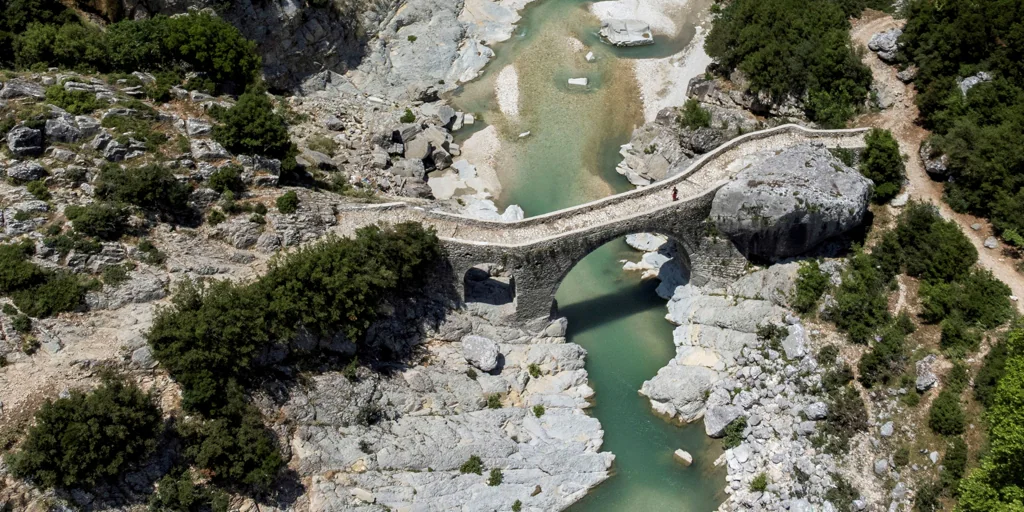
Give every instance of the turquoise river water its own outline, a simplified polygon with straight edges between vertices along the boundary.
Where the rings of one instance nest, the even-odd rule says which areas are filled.
[[[620,159],[618,149],[642,121],[642,106],[630,59],[663,57],[681,51],[694,35],[693,13],[679,13],[680,34],[673,38],[655,36],[658,44],[644,48],[622,49],[608,47],[597,40],[598,23],[581,0],[540,0],[527,8],[513,38],[495,46],[496,55],[481,78],[465,86],[452,100],[459,109],[476,113],[498,129],[502,145],[497,171],[503,187],[499,205],[519,204],[530,217],[630,189],[630,184],[613,170]],[[596,392],[590,414],[599,419],[605,431],[603,450],[616,454],[612,476],[570,509],[574,511],[712,511],[723,501],[724,470],[712,465],[721,452],[720,443],[706,438],[701,424],[680,427],[654,415],[647,400],[638,394],[638,389],[673,357],[672,325],[665,320],[666,304],[654,292],[657,283],[623,271],[621,260],[640,257],[620,239],[605,245],[580,262],[562,283],[557,295],[561,313],[569,319],[568,340],[586,348],[590,384]],[[497,110],[494,89],[495,76],[504,66],[514,65],[519,76],[519,115],[509,120]],[[567,77],[588,76],[591,86],[586,92],[565,88]],[[694,455],[694,464],[687,468],[673,460],[673,451],[681,447]],[[599,59],[590,64],[582,56],[592,50]],[[566,42],[569,36],[583,42],[585,50]],[[519,138],[517,133],[530,130],[531,137]]]

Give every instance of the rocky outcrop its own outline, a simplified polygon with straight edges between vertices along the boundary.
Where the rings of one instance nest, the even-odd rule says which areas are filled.
[[[859,226],[863,220],[871,196],[872,182],[855,170],[847,166],[823,147],[808,144],[791,148],[762,160],[739,172],[736,178],[721,188],[714,199],[710,217],[720,234],[730,239],[744,256],[765,261],[774,261],[808,252],[822,242]]]
[[[336,372],[313,377],[310,385],[294,391],[281,412],[296,426],[290,440],[294,468],[311,483],[306,498],[310,510],[343,510],[370,505],[398,509],[414,506],[432,510],[506,510],[519,499],[524,510],[561,510],[606,478],[614,455],[599,451],[603,435],[599,422],[582,412],[592,391],[586,383],[583,349],[561,337],[549,337],[550,326],[538,334],[484,320],[467,311],[452,311],[440,324],[426,330],[431,364],[411,366],[390,376],[366,372],[353,381]],[[471,336],[486,337],[499,347],[506,363],[495,374],[471,373],[459,342]],[[472,455],[481,458],[484,474],[461,473],[459,469]],[[498,468],[504,477],[500,486],[487,485],[489,470]],[[488,406],[488,396],[500,397],[500,407]]]
[[[7,144],[10,151],[15,155],[21,157],[37,156],[41,154],[43,150],[43,142],[42,131],[24,126],[19,126],[10,130],[7,134]]]

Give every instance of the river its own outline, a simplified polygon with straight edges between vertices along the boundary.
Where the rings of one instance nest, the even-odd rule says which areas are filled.
[[[481,78],[464,86],[451,101],[461,110],[474,112],[497,129],[502,145],[496,167],[503,189],[498,205],[519,204],[530,217],[627,190],[632,186],[613,169],[620,160],[618,149],[643,120],[643,107],[630,58],[661,58],[682,51],[694,36],[696,13],[683,11],[677,14],[678,35],[670,38],[655,33],[655,46],[623,49],[603,45],[596,36],[600,23],[580,0],[540,0],[526,8],[511,40],[494,46],[496,55]],[[647,400],[636,391],[674,356],[672,325],[665,320],[665,301],[655,294],[656,281],[639,281],[639,274],[623,272],[621,260],[640,257],[620,239],[603,246],[580,262],[561,284],[557,296],[561,312],[569,321],[568,340],[586,348],[590,384],[596,392],[590,414],[599,419],[605,431],[603,450],[616,454],[611,477],[570,509],[579,512],[636,510],[712,511],[724,500],[725,470],[712,465],[721,452],[720,443],[705,437],[701,423],[680,427],[654,415]],[[511,116],[499,111],[495,85],[499,73],[512,65],[518,75],[518,112]],[[688,468],[673,460],[673,451],[682,447],[694,456],[694,464]],[[566,84],[570,77],[588,77],[587,90],[571,90]],[[584,55],[591,50],[597,59],[589,63]]]

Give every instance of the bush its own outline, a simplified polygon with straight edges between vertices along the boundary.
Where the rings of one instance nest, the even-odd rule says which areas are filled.
[[[757,475],[751,482],[750,487],[751,492],[763,492],[766,490],[768,483],[768,478],[766,473],[762,472]]]
[[[143,239],[138,243],[138,249],[142,255],[142,261],[152,265],[161,265],[166,259],[166,255],[154,246],[149,240]]]
[[[285,214],[291,214],[297,211],[299,203],[299,199],[295,191],[288,191],[277,198],[276,205],[280,213]]]
[[[330,156],[334,156],[339,148],[339,144],[331,138],[323,135],[314,135],[307,140],[307,147],[312,150],[326,154]]]
[[[32,327],[32,323],[31,318],[21,312],[11,318],[12,327],[19,333],[24,334],[31,332]]]
[[[850,258],[848,267],[844,270],[841,284],[835,292],[835,302],[830,309],[830,313],[837,327],[847,333],[851,341],[855,343],[866,344],[878,330],[890,322],[887,297],[889,280],[878,270],[874,256],[859,252]]]
[[[704,109],[696,99],[690,98],[685,103],[679,121],[684,127],[691,129],[708,128],[711,124],[711,113]]]
[[[958,356],[963,356],[977,350],[980,344],[981,338],[981,334],[977,330],[970,327],[958,316],[952,316],[942,321],[941,328],[940,347],[948,353]]]
[[[870,131],[865,138],[866,145],[862,158],[860,169],[862,174],[873,181],[875,185],[873,198],[876,203],[886,203],[898,194],[905,178],[905,167],[899,149],[898,143],[890,131],[875,128]]]
[[[215,226],[225,221],[227,217],[223,212],[217,209],[212,209],[207,215],[207,221],[210,226]]]
[[[65,208],[64,214],[71,221],[74,228],[77,232],[104,240],[113,241],[120,239],[127,227],[128,213],[125,209],[117,205],[103,202],[94,202],[82,207],[70,205]]]
[[[75,275],[59,271],[44,270],[27,259],[34,251],[34,246],[28,243],[12,245],[0,245],[0,293],[9,295],[19,310],[32,317],[47,317],[56,313],[73,310],[82,304],[86,290],[85,284]]]
[[[898,241],[903,253],[907,274],[932,283],[943,281],[948,282],[967,274],[978,258],[977,251],[955,223],[941,218],[933,205],[912,201],[905,207],[898,220],[896,231]]]
[[[234,165],[227,165],[216,170],[210,177],[208,181],[208,187],[221,193],[230,192],[236,195],[242,194],[246,188],[241,176],[242,169]]]
[[[461,474],[467,474],[474,473],[472,474],[482,475],[483,467],[482,461],[478,455],[471,455],[468,460],[461,465],[459,469]]]
[[[496,409],[501,408],[502,404],[501,402],[501,398],[499,394],[491,394],[487,396],[486,402],[486,406],[491,409]]]
[[[739,417],[728,425],[726,427],[724,431],[723,444],[723,449],[729,449],[739,446],[743,440],[743,433],[747,427],[747,417]]]
[[[1010,510],[1019,505],[1019,499],[1015,497],[1024,482],[1020,469],[1020,461],[1024,459],[1024,411],[1024,359],[1020,352],[1020,344],[1024,337],[1024,330],[1018,324],[1010,333],[1007,339],[1010,345],[1002,376],[992,396],[986,414],[989,441],[988,450],[978,466],[958,486],[960,494],[959,507],[966,512],[978,512],[994,510]]]
[[[996,327],[1010,319],[1014,313],[1014,306],[1010,300],[1011,290],[1007,285],[993,276],[989,270],[973,269],[968,273],[959,277],[952,283],[922,284],[920,292],[922,303],[922,317],[928,322],[938,322],[951,317],[959,317],[966,323],[988,329]]]
[[[726,74],[738,69],[747,76],[752,93],[764,92],[776,101],[781,101],[788,95],[798,98],[807,98],[804,108],[811,119],[827,126],[839,126],[852,116],[867,95],[871,79],[870,71],[860,62],[849,39],[849,24],[842,8],[828,0],[735,0],[725,5],[716,19],[705,43],[707,53],[718,61]]]
[[[860,375],[859,380],[865,387],[869,388],[878,383],[887,384],[895,381],[903,372],[905,368],[907,357],[903,333],[895,328],[891,327],[884,330],[871,347],[871,350],[863,355],[858,366]]]
[[[1024,353],[1024,330],[1016,327],[1011,330],[995,344],[986,355],[974,379],[974,392],[976,399],[987,408],[992,406],[995,393],[998,383],[1005,373],[1005,369],[1008,359]]]
[[[102,168],[99,175],[96,190],[97,197],[110,201],[135,205],[141,208],[172,215],[181,215],[188,210],[188,199],[191,191],[187,185],[177,180],[171,171],[158,165],[152,164],[137,168],[127,169],[117,165],[107,165]]]
[[[836,362],[839,355],[839,350],[837,346],[833,344],[829,344],[822,347],[817,354],[817,360],[820,365],[826,366],[830,366]]]
[[[832,392],[829,407],[829,413],[821,434],[829,440],[826,449],[827,454],[845,453],[849,448],[849,441],[856,433],[867,430],[868,424],[868,415],[862,398],[853,386],[844,386],[841,391]]]
[[[237,102],[218,116],[220,122],[213,130],[213,138],[227,149],[237,154],[259,155],[283,160],[294,155],[295,149],[289,138],[285,120],[274,111],[274,106],[270,98],[263,92],[247,92],[240,96]]]
[[[902,444],[896,451],[893,456],[893,463],[896,468],[901,468],[909,464],[910,451],[908,447]]]
[[[522,501],[517,499],[512,505],[511,508],[513,512],[520,512],[522,508]]]
[[[45,184],[41,181],[33,181],[26,184],[26,190],[37,199],[45,202],[51,198],[51,194]]]
[[[118,286],[129,280],[128,267],[121,265],[114,265],[108,267],[104,270],[102,275],[104,284],[111,286]]]
[[[503,475],[501,470],[497,468],[490,469],[489,477],[487,483],[488,486],[497,486],[501,484],[503,480]]]
[[[404,114],[400,117],[400,122],[405,123],[412,123],[416,121],[416,117],[412,111],[408,108],[406,108]]]
[[[82,91],[71,91],[65,90],[64,85],[56,84],[47,88],[45,93],[46,97],[46,102],[61,108],[73,115],[80,115],[89,114],[108,105],[106,101],[98,100],[94,92]]]
[[[821,271],[817,260],[810,260],[801,263],[796,283],[792,305],[796,310],[802,313],[807,313],[813,310],[819,300],[829,284],[829,279],[828,275]]]
[[[151,395],[144,393],[135,386],[108,376],[100,387],[88,394],[73,390],[69,397],[46,402],[36,414],[35,422],[20,450],[7,459],[13,474],[20,478],[30,478],[44,487],[92,487],[107,479],[117,476],[130,465],[138,462],[153,450],[162,425],[161,414]]]
[[[542,417],[545,413],[545,409],[543,405],[535,405],[532,410],[533,410],[533,414],[538,418]]]
[[[238,391],[229,399],[229,403],[217,418],[193,423],[185,426],[183,434],[186,442],[186,455],[193,463],[211,476],[214,482],[225,485],[242,485],[261,490],[267,490],[284,464],[274,435],[264,427],[260,413],[255,407],[244,403]]]
[[[227,512],[229,504],[229,496],[222,491],[214,489],[202,484],[197,484],[189,471],[180,471],[176,474],[168,474],[159,480],[156,491],[151,495],[149,502],[149,510],[156,512],[198,512],[206,510],[213,512]]]
[[[942,470],[940,474],[940,482],[948,489],[955,490],[958,486],[966,467],[968,455],[968,447],[964,440],[960,437],[951,439],[942,460]]]
[[[528,364],[528,371],[529,375],[533,378],[539,378],[541,375],[541,371],[540,366],[535,363]]]
[[[946,436],[957,436],[962,434],[965,430],[966,419],[957,394],[947,389],[941,392],[932,404],[929,413],[928,422],[929,426],[935,433]]]
[[[833,504],[840,510],[850,510],[854,501],[860,496],[860,492],[851,485],[847,480],[837,473],[831,473],[830,476],[834,485],[826,491],[825,499]]]

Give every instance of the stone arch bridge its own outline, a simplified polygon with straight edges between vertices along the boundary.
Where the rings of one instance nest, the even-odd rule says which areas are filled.
[[[554,297],[562,280],[580,260],[607,242],[629,234],[650,232],[665,235],[675,240],[688,263],[693,282],[702,284],[742,267],[746,262],[732,246],[707,235],[706,223],[716,191],[755,161],[754,154],[780,151],[796,145],[815,143],[830,148],[863,148],[866,129],[816,130],[794,125],[784,125],[739,136],[701,157],[681,173],[646,187],[614,195],[584,204],[513,222],[485,221],[440,211],[432,211],[406,202],[340,206],[339,234],[348,235],[360,227],[380,222],[393,223],[415,221],[434,228],[443,244],[455,278],[459,280],[455,287],[463,294],[465,276],[477,265],[488,263],[499,264],[511,275],[514,291],[515,317],[522,322],[554,316],[557,312]],[[678,188],[678,201],[672,201],[672,187]]]

